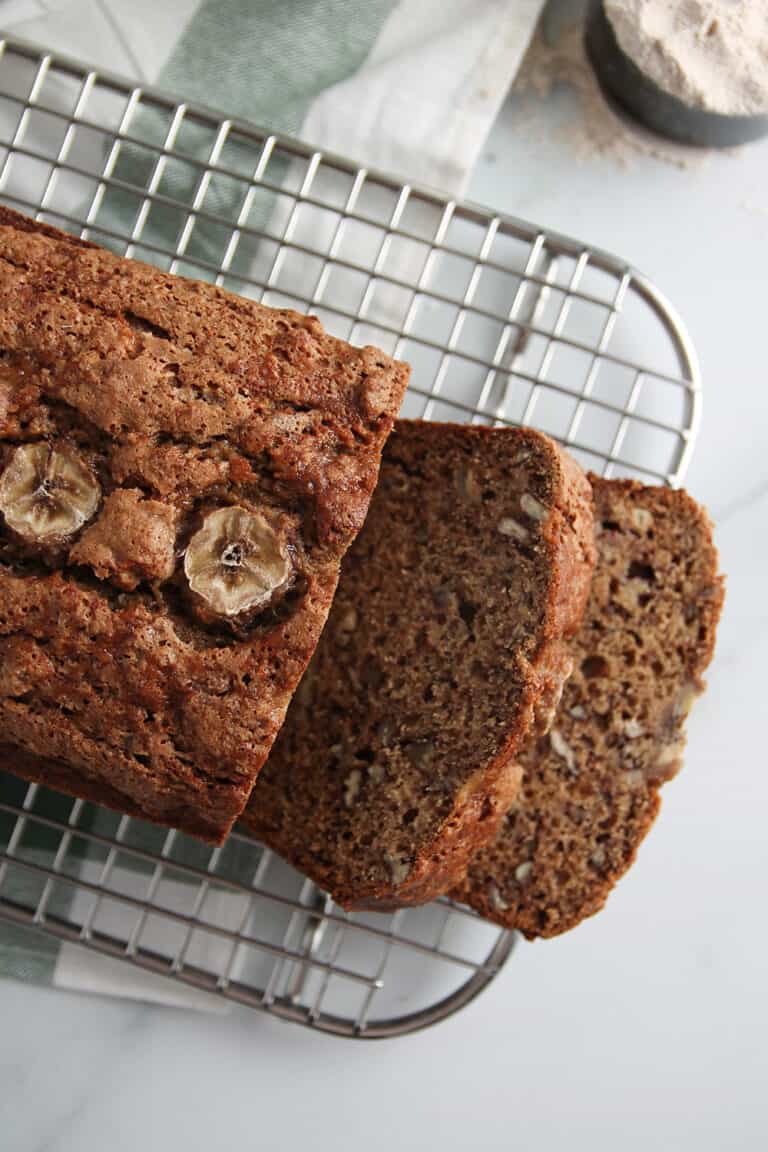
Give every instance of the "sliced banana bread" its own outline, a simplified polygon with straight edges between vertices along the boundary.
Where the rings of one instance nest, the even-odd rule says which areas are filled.
[[[463,875],[472,851],[492,837],[520,781],[513,757],[534,722],[545,726],[571,666],[562,638],[579,626],[594,560],[591,490],[581,469],[547,437],[532,431],[400,422],[387,445],[378,486],[364,528],[344,561],[339,589],[323,637],[244,815],[245,826],[347,906],[383,907],[427,901]]]
[[[358,349],[327,336],[317,320],[273,309],[114,255],[0,208],[0,765],[12,772],[210,839],[222,839],[242,809],[325,622],[343,554],[365,518],[385,440],[401,402],[409,371],[372,348]]]
[[[660,786],[679,770],[684,743],[683,723],[693,701],[703,687],[701,676],[710,661],[724,590],[707,516],[685,492],[593,479],[598,560],[584,622],[573,644],[574,672],[565,689],[553,728],[522,754],[523,785],[495,841],[474,856],[466,880],[453,894],[490,919],[532,937],[558,935],[600,909],[618,880],[631,864],[658,811]]]

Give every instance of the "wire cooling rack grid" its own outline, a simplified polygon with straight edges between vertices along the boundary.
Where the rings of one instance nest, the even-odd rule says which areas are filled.
[[[565,443],[583,464],[602,474],[673,484],[682,479],[699,419],[699,379],[694,355],[678,318],[650,282],[613,256],[537,227],[374,173],[299,143],[176,101],[20,43],[3,42],[0,60],[0,198],[14,208],[176,273],[204,278],[247,296],[317,314],[331,332],[356,343],[372,343],[411,362],[414,371],[403,414],[420,418],[536,426]],[[345,913],[272,853],[237,833],[218,849],[7,777],[0,788],[0,920],[25,925],[222,997],[330,1032],[367,1038],[400,1034],[445,1018],[491,981],[511,952],[513,938],[448,900],[391,915]]]

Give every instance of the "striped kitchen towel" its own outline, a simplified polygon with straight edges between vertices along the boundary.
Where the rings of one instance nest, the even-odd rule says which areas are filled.
[[[96,65],[279,131],[301,136],[314,145],[460,196],[502,101],[519,66],[544,3],[538,0],[166,0],[161,5],[152,0],[0,0],[0,26],[7,31]]]

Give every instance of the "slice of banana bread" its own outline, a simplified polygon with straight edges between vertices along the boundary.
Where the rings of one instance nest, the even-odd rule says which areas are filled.
[[[172,277],[0,208],[0,763],[4,768],[99,802],[215,840],[223,838],[243,807],[322,629],[337,581],[340,559],[365,518],[383,447],[403,395],[409,370],[372,348],[356,349],[325,334],[318,320],[267,308],[205,284]]]
[[[578,626],[585,604],[594,557],[591,493],[585,474],[552,441],[537,432],[401,422],[390,439],[366,525],[344,561],[340,585],[325,632],[244,816],[245,826],[348,906],[385,907],[426,901],[463,875],[472,851],[492,837],[520,781],[513,757],[533,722],[545,724],[571,666],[562,639]]]
[[[583,624],[573,644],[574,668],[551,732],[528,747],[522,756],[523,785],[495,841],[474,856],[466,880],[453,894],[490,919],[534,938],[558,935],[599,910],[632,861],[658,810],[660,786],[679,770],[684,742],[683,725],[693,700],[703,687],[701,677],[711,658],[724,593],[707,515],[683,492],[593,479],[598,561]]]

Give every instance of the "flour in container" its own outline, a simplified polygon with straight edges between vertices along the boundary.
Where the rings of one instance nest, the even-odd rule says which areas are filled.
[[[622,51],[661,89],[692,107],[725,115],[751,116],[768,112],[768,5],[762,0],[605,0],[604,8]]]
[[[649,156],[679,168],[691,168],[702,164],[707,153],[659,137],[615,108],[605,97],[585,51],[583,24],[579,21],[561,31],[555,43],[549,43],[539,28],[514,84],[514,91],[524,96],[546,99],[561,84],[574,91],[579,107],[579,115],[560,128],[559,132],[577,162],[586,162],[599,154],[626,168],[638,156]],[[521,119],[521,129],[536,137],[551,133],[551,123],[534,115],[530,106]]]

